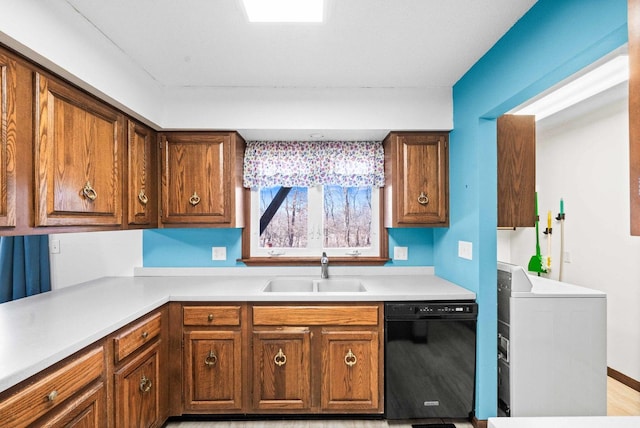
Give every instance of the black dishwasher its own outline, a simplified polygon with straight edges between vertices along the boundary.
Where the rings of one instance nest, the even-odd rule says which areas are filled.
[[[454,418],[469,418],[473,415],[475,392],[475,376],[477,304],[472,301],[461,301],[441,302],[389,302],[385,304],[385,413],[387,419]]]

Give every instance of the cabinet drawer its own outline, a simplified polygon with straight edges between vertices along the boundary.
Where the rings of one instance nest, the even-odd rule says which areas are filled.
[[[135,324],[130,328],[121,333],[114,338],[115,354],[115,363],[119,362],[134,352],[142,346],[155,338],[160,334],[161,328],[161,314],[158,313],[153,316]]]
[[[102,376],[104,371],[104,351],[102,346],[85,353],[36,382],[27,386],[0,404],[0,419],[3,427],[25,427],[49,411],[55,408],[94,380]]]
[[[265,325],[269,326],[288,325],[346,325],[377,326],[379,321],[378,317],[379,309],[377,305],[348,306],[254,306],[253,311],[253,325]]]
[[[240,326],[240,314],[241,306],[233,306],[185,306],[183,309],[183,321],[185,326]]]

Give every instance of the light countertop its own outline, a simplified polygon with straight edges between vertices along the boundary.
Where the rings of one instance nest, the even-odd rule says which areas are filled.
[[[640,417],[634,416],[594,416],[592,417],[526,417],[504,418],[489,418],[488,423],[488,428],[547,428],[551,427],[556,428],[635,428],[640,427]]]
[[[368,292],[351,292],[267,293],[262,291],[269,279],[289,275],[319,278],[319,268],[289,268],[285,269],[265,268],[167,269],[137,269],[134,277],[108,277],[18,300],[0,305],[0,393],[170,301],[236,302],[336,302],[446,300],[475,300],[475,293],[434,275],[432,268],[366,268],[342,270],[334,266],[331,275],[343,277],[346,271],[359,277]]]

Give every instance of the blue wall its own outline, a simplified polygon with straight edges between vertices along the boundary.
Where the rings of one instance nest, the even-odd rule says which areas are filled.
[[[148,267],[214,267],[243,266],[244,264],[235,261],[241,257],[241,235],[242,229],[200,228],[191,229],[160,229],[143,231],[143,266]],[[408,261],[393,261],[388,263],[389,266],[433,266],[434,262],[433,241],[433,229],[413,228],[405,229],[389,229],[389,257],[392,258],[394,246],[408,246]],[[219,247],[223,246],[227,247],[227,261],[212,261],[211,247]]]
[[[497,366],[496,259],[497,191],[496,130],[495,119],[511,109],[624,44],[627,40],[627,0],[539,0],[523,18],[514,25],[453,87],[454,129],[450,137],[450,191],[451,199],[450,228],[434,230],[435,266],[436,274],[468,288],[477,293],[479,307],[476,415],[480,420],[496,415]],[[473,261],[457,258],[458,240],[473,242]]]

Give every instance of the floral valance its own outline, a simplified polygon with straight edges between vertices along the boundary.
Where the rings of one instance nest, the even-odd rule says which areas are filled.
[[[247,143],[244,159],[244,171],[243,186],[249,188],[280,186],[291,187],[311,187],[317,185],[339,185],[345,187],[384,187],[384,155],[382,143],[378,141],[361,141],[355,142],[333,141],[254,141]]]

